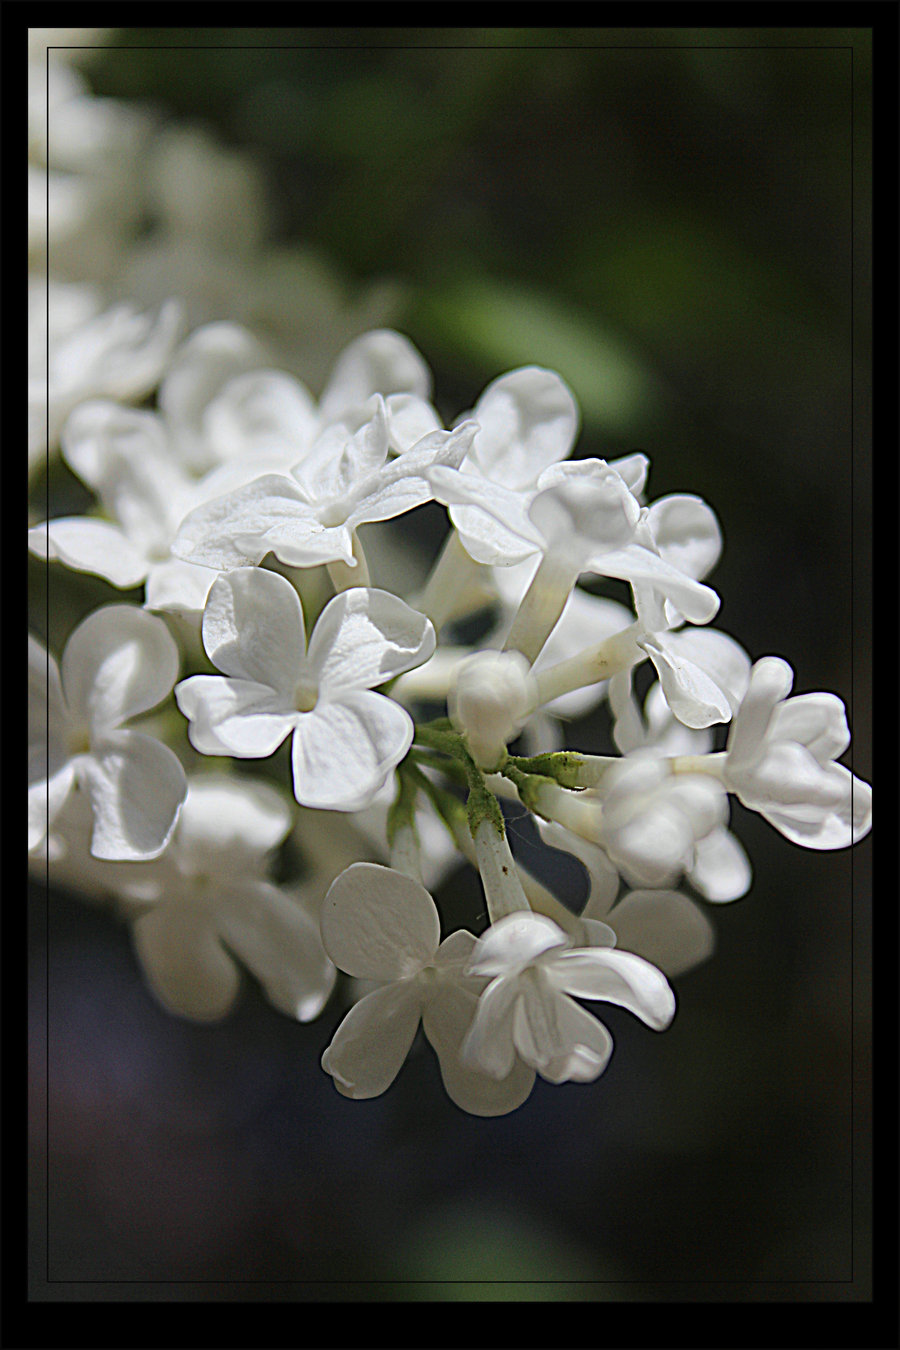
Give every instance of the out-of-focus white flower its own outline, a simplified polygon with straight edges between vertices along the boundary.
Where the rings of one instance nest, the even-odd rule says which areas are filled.
[[[178,673],[178,651],[163,621],[133,606],[113,605],[94,610],[73,632],[63,654],[61,671],[49,653],[29,634],[29,850],[38,847],[75,785],[90,798],[94,822],[90,849],[95,857],[113,860],[149,859],[161,853],[171,833],[186,792],[185,774],[173,751],[151,736],[122,726],[127,720],[156,706],[170,693]]]
[[[756,810],[789,840],[808,848],[827,850],[848,847],[871,830],[871,786],[834,761],[851,744],[844,706],[839,697],[822,691],[788,698],[794,680],[790,664],[778,657],[765,657],[754,664],[746,694],[732,722],[724,764],[723,780],[748,808]]]
[[[135,865],[129,877],[120,866],[113,886],[130,925],[135,948],[152,990],[168,1010],[199,1021],[219,1020],[232,1008],[240,985],[238,960],[256,977],[272,1005],[303,1023],[317,1017],[329,996],[337,974],[322,947],[317,924],[297,901],[266,877],[268,854],[285,838],[291,823],[289,810],[281,795],[266,783],[240,778],[202,774],[189,779],[186,799],[169,845],[156,861]]]
[[[625,1007],[654,1029],[661,1030],[671,1022],[675,1011],[675,997],[663,973],[635,954],[608,947],[575,948],[561,928],[546,916],[530,913],[512,914],[494,923],[476,943],[467,967],[468,974],[490,978],[462,1047],[462,1060],[501,1080],[507,1077],[520,1059],[550,1082],[593,1081],[604,1071],[612,1051],[612,1039],[607,1029],[574,1001],[574,997],[601,1000]]]
[[[246,567],[221,576],[212,587],[202,620],[203,645],[222,676],[194,675],[177,686],[176,700],[189,721],[191,743],[202,753],[251,758],[267,757],[291,734],[294,794],[299,803],[324,809],[351,811],[366,806],[411,745],[414,725],[407,711],[374,688],[428,658],[435,644],[432,624],[394,595],[372,588],[353,588],[334,597],[321,613],[307,648],[301,602],[292,584],[277,573]]]
[[[34,421],[35,434],[40,429],[40,415],[46,407],[45,438],[37,443],[33,454],[38,457],[42,450],[56,448],[64,421],[79,403],[97,398],[109,398],[129,402],[141,399],[154,388],[172,353],[180,335],[182,312],[178,302],[172,301],[162,305],[158,312],[140,313],[128,304],[116,305],[70,329],[49,350],[45,387],[39,391],[36,380],[29,388],[29,419]]]
[[[179,523],[198,496],[194,481],[185,475],[170,452],[164,424],[156,414],[92,400],[75,408],[62,433],[62,454],[67,463],[96,494],[111,521],[91,516],[53,518],[29,531],[29,548],[40,556],[58,560],[75,569],[100,575],[117,587],[130,588],[146,582],[148,607],[200,614],[217,572],[172,558],[170,545]]]
[[[441,942],[439,915],[429,892],[418,882],[394,870],[370,863],[356,863],[341,873],[329,889],[322,907],[321,924],[324,947],[337,967],[355,978],[376,982],[378,987],[357,1002],[341,1023],[321,1060],[341,1094],[355,1099],[377,1097],[391,1085],[406,1058],[420,1022],[438,1057],[446,1092],[464,1111],[483,1116],[505,1114],[520,1105],[530,1092],[535,1076],[523,1065],[510,1064],[507,1074],[490,1076],[461,1062],[459,1050],[476,1010],[484,980],[464,973],[477,939],[460,929]]]

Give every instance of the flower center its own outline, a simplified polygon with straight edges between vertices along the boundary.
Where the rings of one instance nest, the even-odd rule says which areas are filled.
[[[308,712],[315,708],[318,700],[318,691],[317,684],[313,676],[308,675],[301,678],[296,685],[294,693],[294,704],[297,711]]]

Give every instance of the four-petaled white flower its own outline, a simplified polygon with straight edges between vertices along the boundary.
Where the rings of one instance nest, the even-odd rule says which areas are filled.
[[[484,980],[464,973],[477,940],[466,930],[458,930],[440,942],[440,919],[430,894],[420,883],[395,870],[372,863],[354,863],[336,878],[323,901],[321,924],[323,944],[335,966],[351,975],[380,985],[357,1002],[342,1021],[321,1060],[342,1095],[357,1099],[378,1096],[392,1084],[411,1047],[420,1023],[437,1054],[446,1091],[463,1110],[482,1116],[505,1114],[521,1104],[530,1092],[535,1077],[525,1066],[510,1063],[508,1073],[488,1075],[460,1059],[460,1048],[475,1014]]]
[[[809,849],[828,850],[846,847],[863,837],[871,828],[872,787],[835,760],[849,747],[850,739],[843,702],[833,694],[818,692],[788,698],[794,680],[790,664],[778,657],[764,657],[753,665],[746,694],[732,722],[724,764],[723,780],[746,806],[757,811],[788,839]]]
[[[490,978],[461,1051],[463,1061],[499,1079],[506,1079],[519,1059],[550,1082],[593,1081],[604,1071],[612,1051],[612,1038],[606,1028],[575,1002],[574,997],[600,1000],[625,1007],[657,1031],[667,1027],[675,1013],[675,996],[664,975],[642,957],[610,947],[575,948],[564,930],[544,915],[527,912],[510,914],[494,923],[476,944],[467,967],[468,974]]]
[[[218,1020],[232,1008],[241,983],[237,959],[253,973],[273,1006],[302,1022],[316,1018],[329,996],[337,973],[323,950],[317,924],[300,904],[265,876],[269,853],[282,842],[291,825],[291,813],[278,791],[263,782],[203,773],[190,779],[186,799],[167,850],[152,862],[116,869],[111,885],[130,924],[135,948],[153,992],[170,1011],[200,1021]]]
[[[29,851],[39,846],[75,785],[88,794],[93,812],[92,854],[112,861],[149,859],[161,853],[171,833],[187,789],[185,774],[175,753],[152,736],[123,726],[128,719],[152,709],[170,693],[178,674],[178,650],[162,619],[133,606],[113,605],[95,610],[71,633],[59,667],[42,645],[29,635]]]
[[[222,676],[192,676],[176,687],[177,704],[190,722],[190,741],[201,753],[260,759],[271,755],[288,735],[292,735],[293,792],[301,805],[352,812],[366,805],[409,748],[413,735],[412,718],[396,701],[375,691],[375,687],[429,659],[436,641],[431,622],[390,593],[372,588],[353,588],[334,597],[321,613],[307,647],[302,609],[296,590],[284,576],[263,569],[244,568],[222,575],[212,587],[202,620],[202,638],[207,654]]]
[[[426,473],[435,464],[457,465],[467,452],[476,428],[468,422],[452,431],[435,431],[389,461],[390,441],[384,399],[378,394],[362,408],[347,412],[342,420],[325,427],[305,456],[290,471],[264,474],[250,483],[198,507],[184,519],[173,545],[173,553],[189,561],[224,570],[259,563],[270,550],[284,563],[298,568],[341,561],[355,567],[354,534],[362,524],[391,519],[431,500],[432,492]]]

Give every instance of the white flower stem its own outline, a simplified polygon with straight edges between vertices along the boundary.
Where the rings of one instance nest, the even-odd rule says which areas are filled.
[[[475,852],[485,894],[490,922],[494,923],[509,914],[529,910],[530,906],[524,890],[506,837],[498,832],[490,820],[484,820],[476,831],[474,838]]]
[[[340,592],[355,587],[370,585],[370,574],[365,554],[357,533],[353,531],[352,555],[356,560],[356,566],[351,566],[341,559],[328,563],[327,567],[328,573],[336,592]]]
[[[391,688],[391,695],[401,701],[410,700],[445,701],[458,664],[472,654],[470,648],[451,646],[437,649],[431,658],[425,664],[398,677]]]
[[[672,774],[705,774],[724,780],[727,755],[725,751],[695,756],[679,756],[668,759],[669,769]]]
[[[391,847],[390,864],[393,868],[423,885],[423,878],[421,864],[421,851],[414,827],[410,825],[399,826],[395,832]]]
[[[431,571],[423,591],[413,606],[428,617],[437,631],[452,619],[461,617],[486,603],[491,597],[491,591],[481,583],[482,567],[465,550],[455,528],[451,528]]]
[[[504,650],[519,650],[533,665],[561,614],[579,574],[570,565],[548,551],[544,556],[519,607],[504,645]]]
[[[632,667],[647,656],[636,643],[635,638],[641,627],[635,623],[621,632],[613,635],[601,643],[575,656],[535,673],[539,703],[544,704],[562,695],[596,683]]]

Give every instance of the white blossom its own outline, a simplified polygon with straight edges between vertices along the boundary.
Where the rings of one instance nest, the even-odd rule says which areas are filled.
[[[265,570],[245,567],[221,576],[212,587],[202,620],[202,640],[209,659],[223,673],[218,676],[195,675],[176,687],[177,705],[189,720],[191,743],[202,753],[260,759],[272,754],[287,736],[291,735],[294,795],[299,803],[324,809],[351,811],[366,806],[409,747],[413,734],[412,719],[396,702],[374,688],[428,658],[435,644],[431,623],[390,593],[372,588],[353,588],[334,597],[321,613],[307,647],[302,609],[297,592],[286,578]]]
[[[489,1076],[461,1061],[459,1052],[477,1007],[484,980],[464,973],[477,940],[466,930],[457,930],[441,942],[439,914],[428,891],[416,880],[378,864],[356,863],[341,873],[330,888],[323,904],[321,920],[323,945],[337,967],[353,977],[376,982],[377,987],[357,1002],[342,1021],[321,1060],[341,1094],[357,1099],[378,1096],[391,1085],[408,1054],[420,1023],[438,1056],[445,1089],[458,1106],[471,1113],[488,1116],[508,1113],[522,1103],[530,1092],[535,1076],[524,1067],[511,1064],[508,1074]]]
[[[114,860],[151,858],[163,851],[186,793],[185,773],[173,751],[152,736],[123,726],[129,719],[153,708],[170,694],[178,672],[178,651],[163,621],[133,606],[113,605],[95,610],[74,630],[63,653],[61,669],[36,639],[29,635],[29,850],[39,846],[71,791],[76,787],[89,797],[94,819],[91,850],[95,857]]]
[[[664,975],[646,960],[615,948],[575,948],[560,927],[542,914],[513,913],[494,923],[476,944],[467,967],[467,973],[490,978],[461,1051],[463,1061],[499,1079],[506,1079],[520,1059],[550,1082],[591,1081],[603,1073],[612,1051],[612,1039],[606,1028],[574,1001],[575,997],[606,1001],[626,1008],[658,1031],[669,1025],[674,1015],[676,999]]]
[[[757,811],[788,839],[805,847],[822,850],[843,848],[862,838],[871,829],[871,787],[835,760],[849,747],[850,736],[842,700],[824,691],[788,698],[793,682],[793,670],[782,658],[766,657],[754,663],[746,693],[732,723],[724,764],[723,780],[747,807]]]

